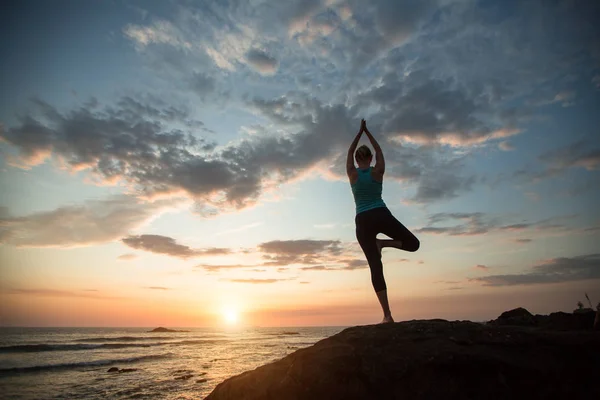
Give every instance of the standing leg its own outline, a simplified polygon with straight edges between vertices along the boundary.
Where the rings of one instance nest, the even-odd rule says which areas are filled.
[[[377,244],[376,233],[372,232],[357,224],[356,234],[360,245],[367,259],[370,268],[372,284],[376,293],[384,314],[384,318],[383,322],[393,322],[387,296],[387,289],[383,274],[383,266],[381,260],[381,256]]]

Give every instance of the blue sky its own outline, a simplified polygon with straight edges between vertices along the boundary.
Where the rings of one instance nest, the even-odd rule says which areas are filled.
[[[0,296],[7,306],[0,313],[2,325],[154,325],[160,321],[182,326],[211,325],[221,320],[224,309],[235,311],[245,323],[267,325],[347,325],[377,321],[378,311],[367,265],[354,236],[354,205],[344,169],[346,152],[363,117],[382,146],[386,159],[383,198],[396,217],[420,237],[422,247],[416,254],[386,249],[382,258],[395,319],[430,317],[488,319],[511,307],[524,306],[534,312],[569,311],[587,290],[594,301],[600,301],[599,211],[600,121],[600,53],[597,48],[599,5],[592,1],[527,2],[452,0],[420,1],[379,0],[369,3],[342,0],[240,1],[91,1],[19,2],[1,16],[0,139]]]

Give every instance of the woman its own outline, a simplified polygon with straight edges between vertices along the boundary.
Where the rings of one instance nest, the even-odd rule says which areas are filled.
[[[384,314],[383,323],[394,322],[391,313],[388,302],[386,285],[383,274],[383,267],[381,259],[381,249],[385,247],[392,247],[412,252],[417,251],[420,245],[419,240],[401,223],[392,215],[382,199],[382,185],[385,168],[384,156],[379,145],[367,128],[363,118],[359,132],[349,148],[346,167],[356,207],[356,235],[359,243],[367,259],[371,272],[371,280]],[[366,145],[356,148],[363,132],[367,135],[375,151],[375,166],[371,168],[372,153]],[[378,233],[382,233],[393,239],[390,240],[381,240],[376,237]],[[359,167],[358,170],[354,165],[353,154]]]

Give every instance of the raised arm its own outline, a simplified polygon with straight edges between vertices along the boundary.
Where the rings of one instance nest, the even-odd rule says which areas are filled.
[[[365,122],[364,131],[369,139],[371,144],[375,151],[375,160],[376,162],[374,168],[374,172],[383,175],[385,171],[385,162],[382,150],[380,146],[376,140],[367,128]]]
[[[357,174],[354,162],[354,153],[356,150],[358,143],[363,132],[363,125],[361,122],[361,127],[355,138],[352,142],[348,151],[347,158],[346,169],[348,177],[352,180],[353,176]]]

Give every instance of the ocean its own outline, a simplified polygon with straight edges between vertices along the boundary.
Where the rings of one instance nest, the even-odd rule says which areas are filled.
[[[175,328],[190,332],[162,333],[149,333],[149,328],[0,328],[0,399],[203,399],[221,382],[227,378],[282,358],[298,349],[310,346],[320,340],[340,332],[346,327],[291,327],[287,328],[251,328],[224,330],[204,328]],[[122,372],[107,372],[112,367],[127,371]]]

